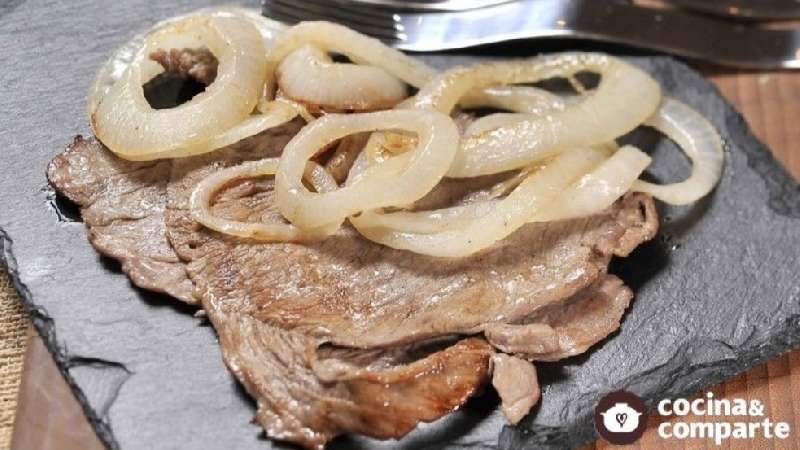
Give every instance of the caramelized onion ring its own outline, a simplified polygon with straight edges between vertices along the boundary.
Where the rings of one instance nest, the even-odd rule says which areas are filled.
[[[276,176],[276,203],[281,213],[292,223],[303,228],[317,228],[366,210],[411,203],[422,197],[439,182],[450,165],[456,150],[459,137],[457,128],[451,118],[433,111],[393,110],[379,112],[349,115],[327,115],[304,127],[285,147]],[[406,130],[417,134],[418,145],[414,150],[366,170],[359,179],[335,191],[324,193],[312,193],[303,186],[301,179],[307,161],[321,148],[331,142],[351,134],[388,129]]]
[[[653,114],[659,104],[661,93],[658,83],[641,70],[619,59],[606,55],[590,53],[567,53],[524,61],[496,62],[452,69],[439,75],[419,91],[413,103],[414,108],[432,109],[449,114],[460,99],[473,90],[499,84],[529,83],[556,77],[568,77],[583,71],[597,72],[602,76],[598,87],[581,102],[565,109],[534,120],[524,120],[489,133],[464,138],[449,173],[449,177],[468,177],[491,174],[526,166],[570,148],[589,146],[611,141],[635,128]]]
[[[594,149],[577,149],[564,152],[543,168],[530,176],[505,198],[499,201],[491,213],[467,222],[464,226],[430,234],[415,233],[378,227],[372,227],[358,216],[350,218],[351,223],[362,234],[369,239],[393,248],[409,250],[421,254],[440,257],[460,257],[467,256],[489,247],[521,227],[541,208],[545,207],[565,189],[587,171],[601,163],[605,156],[605,152]]]
[[[279,223],[272,224],[243,222],[226,219],[214,215],[211,209],[211,205],[214,195],[233,181],[275,174],[279,163],[279,158],[268,158],[262,160],[248,162],[221,170],[203,179],[193,190],[190,200],[192,218],[197,222],[213,230],[230,235],[264,241],[274,241],[279,242],[316,240],[331,234],[340,226],[341,222],[328,225],[319,229],[301,229],[291,224]],[[305,176],[319,192],[335,191],[337,184],[324,168],[313,162],[309,162],[306,167]]]
[[[145,160],[202,153],[216,149],[208,144],[209,140],[230,130],[243,122],[255,108],[266,76],[263,40],[258,30],[250,21],[235,17],[190,16],[164,27],[147,37],[145,44],[122,76],[99,103],[91,121],[96,136],[112,151],[122,158],[134,160]],[[207,46],[219,61],[218,75],[213,83],[187,103],[171,109],[154,110],[144,97],[143,84],[163,71],[161,66],[147,58],[150,52],[159,48],[202,46]]]
[[[645,124],[662,132],[677,144],[682,149],[692,162],[691,175],[684,181],[666,185],[658,185],[639,180],[633,186],[633,190],[647,193],[667,203],[678,205],[682,205],[694,202],[708,194],[718,182],[721,177],[724,163],[724,152],[721,137],[707,119],[686,104],[666,96],[655,115],[648,120]]]

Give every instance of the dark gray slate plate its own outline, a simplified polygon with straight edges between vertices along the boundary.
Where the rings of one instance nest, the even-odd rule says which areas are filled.
[[[46,164],[75,134],[88,132],[84,111],[85,94],[97,68],[117,45],[159,19],[213,3],[209,1],[128,2],[15,0],[0,5],[0,100],[0,142],[3,153],[0,161],[0,252],[38,327],[101,436],[109,446],[125,449],[219,448],[256,449],[272,448],[250,421],[254,407],[223,366],[213,330],[170,301],[133,288],[113,264],[98,257],[87,242],[83,225],[58,210],[44,178]],[[541,367],[544,395],[539,409],[516,428],[505,426],[492,393],[476,398],[455,415],[421,427],[398,445],[404,448],[502,448],[571,447],[594,438],[590,417],[596,400],[605,392],[625,387],[650,400],[689,394],[800,344],[800,260],[800,190],[747,129],[742,119],[708,82],[683,65],[664,57],[634,60],[657,77],[667,92],[700,110],[717,126],[727,142],[728,157],[724,178],[714,195],[689,208],[662,208],[662,235],[613,267],[638,294],[619,332],[588,355]],[[629,138],[654,152],[657,163],[650,176],[661,181],[676,180],[686,173],[686,163],[672,145],[651,133],[639,132]],[[338,448],[398,448],[396,444],[344,436],[333,445]],[[429,57],[431,63],[443,66],[465,61],[458,57]]]

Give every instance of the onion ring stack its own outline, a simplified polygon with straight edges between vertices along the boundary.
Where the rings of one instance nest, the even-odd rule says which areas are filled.
[[[194,219],[212,230],[244,238],[268,241],[305,241],[334,235],[347,219],[364,237],[390,247],[438,257],[464,257],[486,249],[528,223],[562,220],[598,214],[629,191],[644,192],[671,204],[688,204],[708,194],[720,180],[724,159],[721,137],[709,122],[687,105],[662,95],[659,84],[640,69],[620,59],[599,53],[564,53],[523,60],[480,64],[439,73],[425,64],[345,27],[325,22],[307,22],[285,29],[253,14],[234,9],[206,11],[160,24],[148,35],[125,46],[101,70],[89,96],[89,113],[96,136],[117,156],[133,160],[185,157],[213,151],[303,115],[308,123],[286,147],[282,156],[220,170],[198,184],[190,202]],[[219,61],[218,75],[205,91],[184,104],[169,110],[153,110],[145,100],[142,85],[163,70],[146,56],[156,49],[207,47]],[[213,215],[214,195],[233,181],[274,174],[276,206],[287,222],[270,224],[235,222]],[[682,182],[662,186],[638,180],[652,159],[632,146],[618,147],[615,140],[642,125],[655,128],[677,143],[694,165],[690,176]],[[434,210],[417,210],[414,204],[435,189],[445,177],[467,178],[511,172],[515,172],[487,194],[474,201]],[[335,176],[315,160],[331,144],[358,133],[362,136],[339,150]],[[576,91],[566,97],[526,85],[553,78],[566,78]],[[459,128],[454,119],[459,107],[500,109]],[[597,86],[588,90],[575,78],[585,71],[601,76]],[[331,51],[349,57],[350,63],[333,62]],[[367,141],[361,151],[351,143]],[[411,87],[419,90],[413,97],[407,97]]]

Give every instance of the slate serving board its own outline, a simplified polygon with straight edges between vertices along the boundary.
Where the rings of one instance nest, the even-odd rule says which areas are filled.
[[[78,133],[89,133],[84,112],[85,94],[96,70],[112,50],[136,32],[165,17],[215,3],[211,1],[127,2],[15,0],[0,3],[0,100],[0,149],[0,253],[40,331],[103,441],[112,448],[264,449],[280,446],[265,440],[250,421],[255,407],[224,368],[213,330],[188,314],[193,310],[132,287],[113,262],[99,257],[87,242],[84,229],[68,206],[55,200],[44,179],[45,164]],[[691,207],[661,207],[662,233],[628,259],[614,262],[613,270],[635,289],[636,297],[619,332],[586,355],[558,363],[538,365],[544,393],[540,406],[517,427],[506,427],[491,389],[445,419],[423,426],[398,443],[381,443],[364,438],[342,437],[333,443],[332,448],[571,448],[594,438],[591,416],[595,401],[605,392],[625,387],[650,400],[688,395],[800,344],[800,189],[749,132],[743,120],[705,79],[677,61],[661,57],[632,60],[658,78],[666,92],[694,106],[713,122],[726,141],[727,163],[721,184],[713,195]],[[662,182],[680,179],[689,167],[672,144],[649,131],[639,131],[625,139],[653,152],[656,162],[648,176]],[[430,64],[443,67],[476,59],[451,55],[425,57]]]

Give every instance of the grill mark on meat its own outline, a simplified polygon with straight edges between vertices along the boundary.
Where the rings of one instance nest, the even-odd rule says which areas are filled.
[[[145,289],[167,294],[189,304],[198,304],[192,293],[192,284],[186,275],[184,266],[166,239],[166,228],[163,215],[166,202],[166,181],[170,172],[171,162],[132,162],[118,159],[96,140],[77,136],[69,147],[50,162],[47,169],[48,180],[55,190],[79,205],[84,222],[88,229],[88,239],[98,252],[120,261],[122,270],[127,274],[135,285]]]

